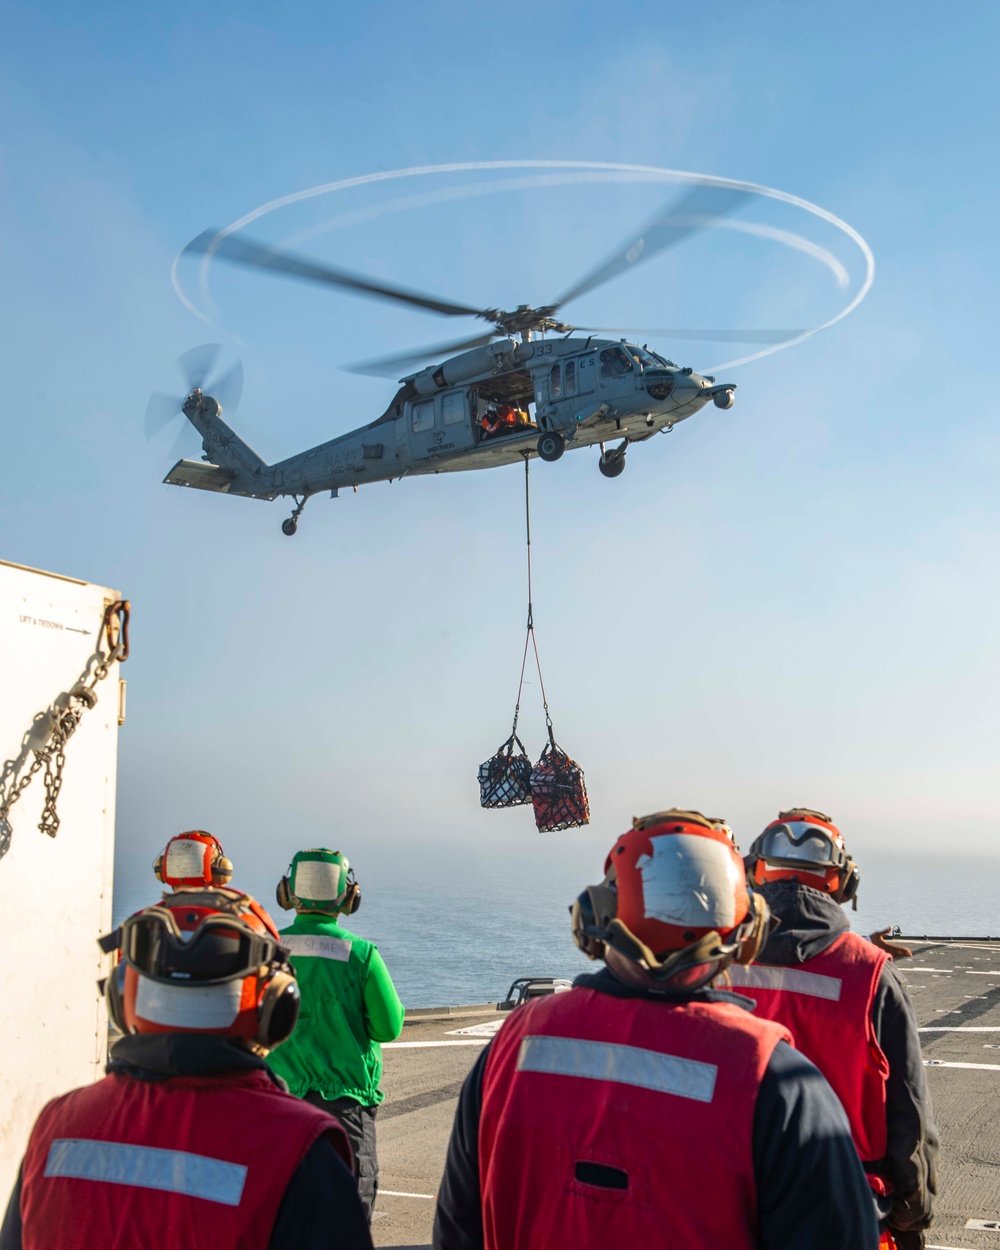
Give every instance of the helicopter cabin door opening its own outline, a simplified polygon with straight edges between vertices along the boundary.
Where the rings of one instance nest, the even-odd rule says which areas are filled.
[[[526,369],[505,375],[475,385],[475,424],[478,430],[479,442],[483,442],[533,432],[536,428],[532,410],[535,393],[531,375]]]

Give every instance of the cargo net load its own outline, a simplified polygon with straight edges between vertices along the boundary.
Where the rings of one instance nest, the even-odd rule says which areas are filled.
[[[480,801],[483,808],[500,808],[532,804],[536,826],[540,832],[557,831],[587,825],[590,818],[588,797],[582,768],[556,743],[543,680],[533,619],[531,565],[529,459],[525,457],[525,486],[528,599],[527,629],[511,735],[479,769]],[[533,766],[517,733],[529,644],[533,650],[539,681],[548,740],[537,762]]]

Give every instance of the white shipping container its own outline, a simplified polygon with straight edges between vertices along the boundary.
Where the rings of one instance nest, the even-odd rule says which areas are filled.
[[[125,696],[116,662],[96,688],[97,705],[86,712],[66,746],[65,780],[56,806],[61,823],[55,839],[38,831],[44,799],[43,771],[39,771],[10,813],[10,846],[0,860],[0,928],[5,948],[0,970],[0,1200],[5,1207],[32,1124],[43,1105],[53,1096],[100,1078],[107,1055],[107,1018],[96,984],[111,962],[98,949],[96,939],[111,928],[118,723]],[[79,682],[102,639],[105,608],[120,598],[115,590],[0,561],[0,766],[21,756],[32,722]],[[34,757],[30,749],[24,756],[28,767]]]

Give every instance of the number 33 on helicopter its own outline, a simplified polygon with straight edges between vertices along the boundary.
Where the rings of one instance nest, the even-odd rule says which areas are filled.
[[[155,394],[147,408],[146,429],[151,434],[181,412],[202,437],[203,461],[180,460],[163,479],[169,484],[260,499],[293,498],[296,506],[281,528],[286,535],[294,534],[305,503],[314,494],[412,475],[490,468],[536,456],[553,463],[568,449],[598,446],[601,474],[614,478],[624,470],[626,449],[684,421],[710,402],[725,410],[733,406],[735,385],[698,374],[628,340],[599,337],[601,330],[565,323],[554,316],[562,306],[693,235],[738,206],[746,196],[737,189],[698,184],[550,305],[479,309],[326,266],[228,232],[205,231],[184,251],[453,317],[476,318],[490,327],[469,338],[355,366],[359,372],[387,374],[429,360],[442,360],[405,375],[388,408],[373,422],[269,466],[222,419],[223,402],[233,407],[243,380],[239,365],[213,387],[206,380],[218,347],[195,348],[179,360],[189,388],[183,402]],[[788,331],[639,331],[688,338],[777,342]]]

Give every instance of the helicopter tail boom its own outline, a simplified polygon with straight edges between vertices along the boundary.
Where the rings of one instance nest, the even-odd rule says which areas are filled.
[[[188,397],[183,407],[184,414],[201,436],[206,463],[181,459],[163,480],[168,484],[180,485],[206,490],[269,499],[276,498],[275,493],[267,488],[270,484],[267,472],[270,466],[221,419],[221,406],[216,400],[196,389]]]

